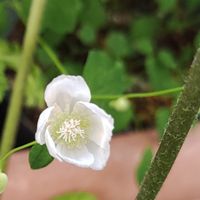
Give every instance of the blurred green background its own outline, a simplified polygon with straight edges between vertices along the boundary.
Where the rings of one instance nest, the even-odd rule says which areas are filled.
[[[34,133],[38,115],[45,106],[43,95],[47,83],[54,77],[60,74],[59,65],[64,68],[67,74],[83,75],[91,89],[92,95],[104,95],[154,91],[182,86],[194,54],[199,44],[200,38],[199,26],[200,22],[200,1],[196,0],[124,0],[49,0],[46,9],[42,27],[40,40],[28,80],[26,84],[24,108],[22,121],[30,131]],[[31,0],[0,0],[0,91],[1,113],[6,111],[4,101],[8,102],[16,71],[20,65],[20,58],[21,46]],[[93,100],[115,117],[115,132],[156,127],[160,135],[170,112],[170,108],[176,100],[176,95],[128,100],[122,99],[114,101],[102,100]]]

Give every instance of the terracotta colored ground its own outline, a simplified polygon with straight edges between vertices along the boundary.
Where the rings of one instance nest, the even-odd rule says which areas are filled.
[[[27,157],[27,152],[21,152],[16,154],[11,158],[8,170],[9,182],[7,189],[3,196],[2,200],[44,200],[51,199],[52,196],[67,192],[68,191],[88,191],[93,193],[97,196],[99,200],[129,200],[134,199],[138,189],[134,177],[134,172],[143,152],[144,148],[149,145],[156,149],[157,145],[156,135],[154,131],[149,131],[147,132],[140,132],[132,134],[120,135],[113,138],[111,145],[111,156],[107,166],[103,171],[98,172],[87,169],[80,168],[67,164],[65,164],[55,161],[52,164],[45,168],[40,170],[34,171],[29,168]],[[200,200],[200,124],[196,128],[191,131],[174,165],[172,170],[158,196],[156,200]]]

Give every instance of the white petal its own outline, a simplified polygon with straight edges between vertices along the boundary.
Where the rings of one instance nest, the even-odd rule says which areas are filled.
[[[44,110],[40,115],[38,120],[36,133],[35,135],[35,139],[39,144],[43,145],[45,142],[45,132],[47,127],[47,123],[54,107],[52,107],[54,106],[50,107]]]
[[[62,161],[62,159],[60,159],[60,158],[57,154],[57,152],[56,145],[51,136],[49,132],[48,127],[45,133],[45,140],[48,151],[51,156],[59,160],[60,161]]]
[[[68,106],[72,107],[76,101],[80,101],[89,102],[91,98],[90,90],[89,89],[84,79],[80,76],[79,76],[60,75],[47,85],[45,92],[45,100],[48,106],[53,106],[51,105],[57,104],[64,110],[66,106]]]
[[[74,164],[80,167],[88,167],[94,162],[94,158],[92,154],[89,152],[85,146],[83,146],[79,148],[67,148],[66,144],[58,144],[56,148],[57,148],[57,151],[58,155],[63,161],[68,162],[72,164]]]
[[[104,148],[110,140],[112,135],[113,125],[114,122],[112,117],[109,115],[103,110],[94,104],[85,102],[77,102],[74,107],[73,112],[74,113],[78,114],[83,118],[84,118],[88,119],[90,124],[89,123],[88,135],[89,139],[93,141],[101,147]]]
[[[92,153],[94,157],[94,161],[92,165],[89,167],[95,170],[102,170],[105,166],[109,157],[110,153],[110,147],[109,143],[104,147],[106,148],[102,148],[100,147],[95,143],[91,141],[87,144],[88,151]]]

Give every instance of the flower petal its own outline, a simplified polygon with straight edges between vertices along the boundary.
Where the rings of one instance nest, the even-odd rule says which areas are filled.
[[[94,104],[85,102],[77,102],[74,107],[73,112],[73,113],[77,114],[83,118],[87,118],[89,122],[88,135],[89,139],[93,141],[102,148],[105,148],[107,144],[108,144],[110,140],[112,135],[113,125],[114,122],[112,117],[109,115],[103,110]]]
[[[58,144],[56,148],[57,148],[57,153],[60,158],[61,159],[66,162],[68,162],[72,164],[74,164],[80,167],[88,167],[94,162],[94,158],[92,154],[89,152],[85,146],[83,146],[79,148],[69,148],[65,145],[67,144]]]
[[[102,170],[105,166],[110,154],[110,147],[109,143],[103,148],[102,148],[99,146],[94,142],[91,141],[87,143],[87,147],[89,151],[90,152],[92,153],[94,157],[94,161],[92,165],[89,167],[95,170]]]
[[[62,159],[60,159],[60,158],[57,154],[56,145],[51,136],[49,132],[48,127],[45,133],[45,140],[48,151],[51,156],[59,160],[60,161],[62,161]]]
[[[47,127],[47,123],[49,119],[53,109],[54,109],[53,105],[52,107],[50,107],[44,110],[40,115],[38,120],[36,134],[35,133],[35,138],[38,143],[42,145],[45,143],[45,132]]]
[[[48,106],[52,106],[55,104],[59,105],[64,111],[67,105],[68,106],[72,107],[75,103],[76,101],[80,101],[89,102],[91,98],[90,90],[89,89],[84,79],[80,76],[79,76],[60,75],[48,84],[45,91],[45,100]]]

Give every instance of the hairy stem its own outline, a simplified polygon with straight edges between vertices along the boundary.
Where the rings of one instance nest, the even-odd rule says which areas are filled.
[[[169,172],[177,156],[188,133],[193,121],[197,115],[200,105],[200,89],[199,85],[200,81],[200,50],[198,50],[191,66],[190,72],[183,90],[171,115],[168,122],[167,127],[163,136],[161,143],[149,170],[146,175],[143,181],[139,192],[136,198],[138,200],[153,200],[156,196],[159,191]]]
[[[3,131],[3,135],[0,147],[0,155],[3,155],[7,153],[12,147],[15,140],[16,131],[18,127],[22,106],[23,97],[24,89],[29,69],[31,65],[32,58],[36,45],[37,38],[39,31],[39,29],[41,24],[41,20],[43,12],[45,6],[46,0],[33,0],[30,11],[27,28],[24,39],[22,53],[15,82],[14,84],[10,102],[6,119]],[[1,164],[0,169],[4,168],[6,161],[5,159]]]

